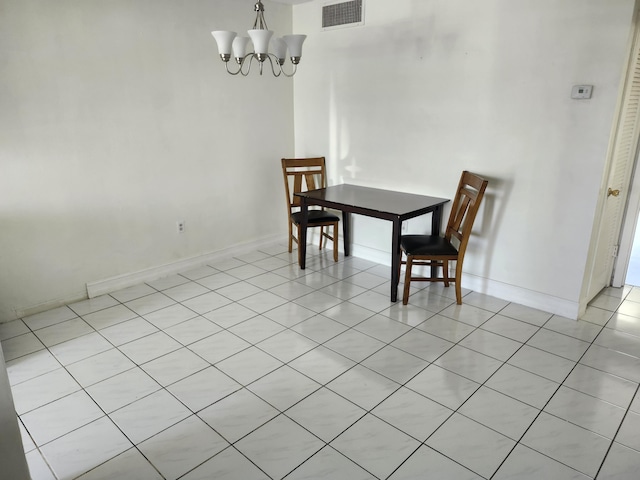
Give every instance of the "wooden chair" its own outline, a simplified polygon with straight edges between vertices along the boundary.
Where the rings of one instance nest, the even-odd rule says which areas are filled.
[[[288,251],[292,253],[292,246],[293,242],[299,243],[301,214],[300,209],[300,199],[293,194],[296,193],[326,187],[326,170],[324,157],[306,158],[282,159],[282,165],[289,221]],[[308,227],[320,227],[320,236],[319,249],[323,249],[323,239],[326,247],[326,240],[333,240],[333,261],[338,262],[338,229],[339,217],[322,209],[310,209],[308,213]],[[325,229],[333,226],[333,235],[329,234]],[[295,237],[293,230],[295,224],[298,233]]]
[[[412,281],[444,282],[446,288],[450,282],[455,282],[456,299],[458,305],[462,304],[461,285],[462,267],[465,253],[470,236],[473,224],[486,188],[489,181],[467,171],[463,171],[443,238],[438,233],[431,235],[401,235],[401,248],[407,259],[401,263],[406,265],[405,279],[403,295],[403,305],[408,304],[410,285]],[[416,265],[424,265],[432,267],[430,277],[412,276],[412,268]],[[449,261],[456,261],[455,278],[449,277]],[[436,275],[438,266],[442,268],[442,278]]]

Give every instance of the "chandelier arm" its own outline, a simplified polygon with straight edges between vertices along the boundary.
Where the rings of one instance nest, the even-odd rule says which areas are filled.
[[[278,77],[283,73],[282,68],[277,57],[273,54],[269,53],[268,57],[274,77]],[[275,63],[279,66],[280,70],[281,71],[277,72],[274,66],[274,60],[275,58]]]
[[[251,68],[251,66],[255,56],[254,52],[252,52],[244,56],[243,58],[240,67],[240,71],[244,77],[249,75]],[[248,65],[246,71],[243,70],[245,64],[247,64]]]
[[[281,64],[280,66],[280,70],[282,74],[286,77],[290,78],[294,76],[296,74],[297,70],[297,64],[293,64],[293,69],[292,73],[288,74],[283,68]]]
[[[231,62],[225,62],[225,65],[227,73],[228,73],[235,76],[236,75],[237,75],[242,72],[241,71],[242,66],[240,65],[237,71],[231,71],[229,68],[229,63]]]
[[[240,61],[238,67],[237,71],[232,71],[229,67],[229,61],[225,62],[226,71],[230,74],[235,76],[236,75],[241,74],[246,77],[250,72],[250,68],[253,57],[253,52],[244,56]],[[244,65],[249,57],[249,66],[245,73],[243,69]]]

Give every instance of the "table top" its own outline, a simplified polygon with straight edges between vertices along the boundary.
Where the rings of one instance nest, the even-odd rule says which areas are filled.
[[[389,190],[344,184],[298,193],[296,195],[307,199],[307,203],[325,206],[340,210],[345,208],[352,212],[375,216],[391,216],[404,217],[408,215],[415,216],[428,212],[447,203],[449,199],[414,194]]]

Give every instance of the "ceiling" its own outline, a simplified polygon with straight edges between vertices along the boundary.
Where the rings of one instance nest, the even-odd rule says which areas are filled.
[[[294,5],[298,4],[305,3],[312,1],[313,0],[270,0],[276,3],[280,3]]]

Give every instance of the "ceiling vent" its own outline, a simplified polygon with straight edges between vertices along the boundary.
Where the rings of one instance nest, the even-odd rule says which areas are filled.
[[[331,29],[341,27],[364,25],[363,4],[363,0],[354,0],[350,1],[327,4],[322,8],[322,29]]]

